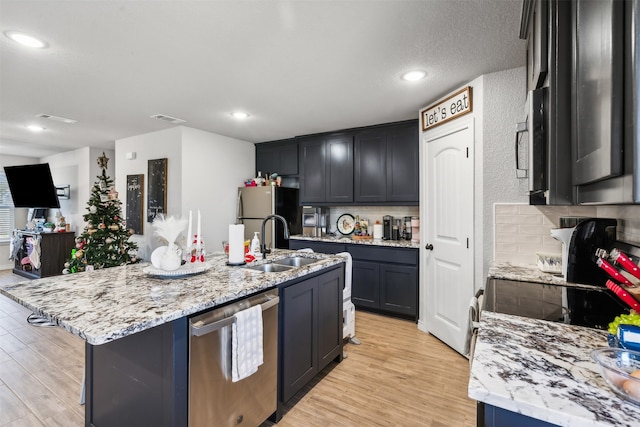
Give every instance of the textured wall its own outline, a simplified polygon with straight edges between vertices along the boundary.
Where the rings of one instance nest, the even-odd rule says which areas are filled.
[[[493,204],[499,202],[503,203],[512,202],[528,202],[521,180],[516,179],[514,143],[516,123],[525,120],[526,82],[526,72],[524,67],[518,68],[484,75],[483,119],[484,125],[483,131],[482,164],[482,228],[484,232],[482,237],[483,251],[482,264],[482,277],[486,277],[494,244],[493,219]],[[483,285],[480,278],[478,284]]]

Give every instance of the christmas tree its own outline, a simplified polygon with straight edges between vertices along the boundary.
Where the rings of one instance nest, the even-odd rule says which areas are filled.
[[[64,274],[79,272],[134,263],[138,261],[137,254],[137,244],[129,240],[131,233],[126,229],[126,225],[122,216],[121,203],[112,181],[106,174],[108,159],[103,151],[102,156],[98,158],[98,165],[103,170],[97,181],[93,186],[87,208],[88,213],[83,215],[86,225],[81,235],[76,238],[76,248],[72,250],[71,257],[65,264]]]

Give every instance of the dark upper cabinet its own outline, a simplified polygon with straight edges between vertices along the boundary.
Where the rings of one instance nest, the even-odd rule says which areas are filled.
[[[263,175],[267,173],[277,173],[284,176],[294,175],[298,175],[298,144],[296,139],[290,139],[256,144],[256,172],[260,171]]]
[[[355,137],[354,160],[355,169],[354,186],[354,202],[359,203],[401,202],[406,203],[419,203],[419,150],[418,123],[412,121],[396,125],[376,127],[358,132]]]
[[[575,115],[573,131],[573,185],[582,185],[621,175],[623,171],[623,75],[624,3],[616,0],[601,0],[599,1],[577,1],[573,3],[572,17],[574,62],[572,75],[573,79],[572,110]]]
[[[303,137],[298,139],[299,154],[300,204],[317,203],[324,203],[326,190],[325,173],[325,145],[323,136],[316,136],[312,137]]]
[[[527,90],[547,88],[548,96],[544,122],[545,160],[547,174],[545,192],[530,203],[543,203],[555,205],[578,204],[640,204],[640,171],[636,160],[640,151],[640,126],[638,100],[640,77],[638,64],[640,40],[640,10],[637,1],[591,0],[553,1],[549,0],[523,0],[520,38],[527,40]]]
[[[520,37],[527,40],[526,60],[527,82],[527,90],[533,90],[542,87],[544,81],[548,70],[548,0],[524,0],[523,2]]]
[[[354,196],[355,202],[369,203],[382,202],[386,200],[387,184],[387,137],[385,129],[379,128],[376,128],[359,132],[355,137],[354,154],[354,167],[355,171],[354,186],[355,193]]]
[[[325,202],[332,203],[340,204],[353,202],[353,136],[350,134],[340,134],[336,135],[328,135],[325,139],[325,151],[326,193]]]
[[[386,202],[419,202],[419,146],[418,121],[391,127],[387,129],[387,145],[386,149],[387,161],[387,169]]]
[[[302,204],[318,203],[323,204],[341,204],[353,202],[353,136],[349,134],[329,134],[298,138],[299,147],[300,199]]]

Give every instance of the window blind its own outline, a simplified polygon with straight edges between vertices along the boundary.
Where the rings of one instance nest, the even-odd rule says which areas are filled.
[[[5,174],[4,172],[0,172],[0,242],[5,242],[10,240],[14,226],[14,209],[11,195]]]

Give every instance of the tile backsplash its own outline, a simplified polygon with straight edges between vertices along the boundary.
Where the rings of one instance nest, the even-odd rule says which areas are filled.
[[[383,216],[388,215],[392,216],[395,218],[403,218],[406,216],[419,216],[419,206],[341,206],[339,207],[331,207],[329,210],[330,217],[329,219],[330,223],[329,232],[335,232],[337,220],[339,216],[345,213],[348,213],[354,216],[359,215],[361,219],[367,219],[370,225],[378,221],[382,223]]]
[[[640,244],[640,206],[633,205],[615,206],[535,206],[520,204],[494,204],[494,260],[523,264],[536,264],[535,253],[541,253],[560,254],[562,244],[550,236],[550,229],[559,227],[559,219],[563,216],[577,216],[607,218],[614,218],[618,220],[617,233],[618,240]]]

